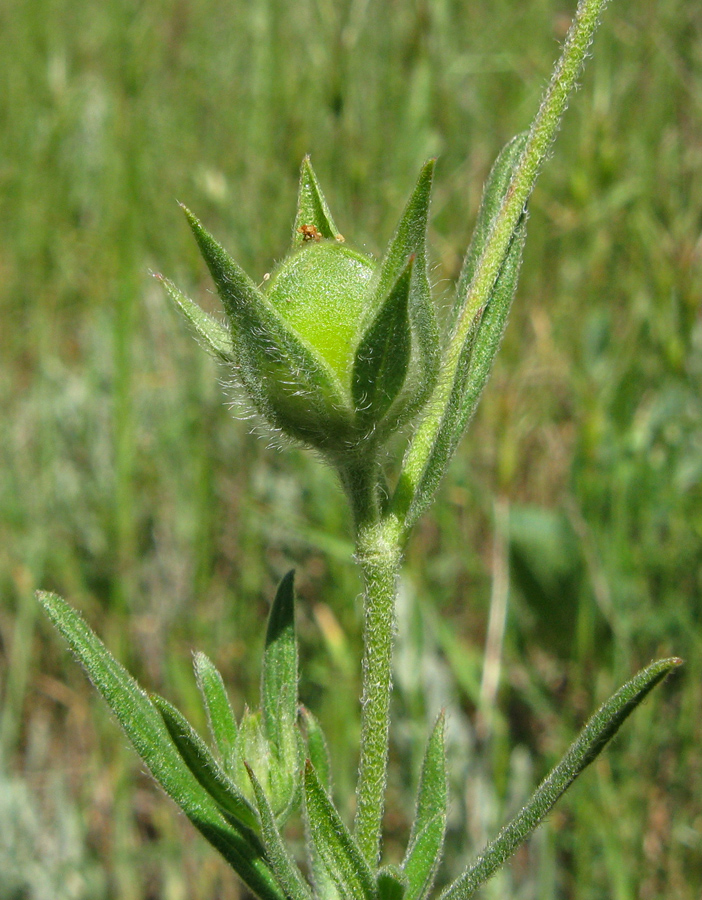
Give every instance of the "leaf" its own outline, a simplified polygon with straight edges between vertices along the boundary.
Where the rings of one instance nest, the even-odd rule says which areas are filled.
[[[201,346],[214,357],[221,361],[231,364],[235,363],[234,348],[229,331],[203,310],[200,306],[185,295],[169,280],[160,275],[155,275],[176,305],[179,311],[194,330]]]
[[[421,472],[415,483],[409,486],[401,477],[395,505],[405,508],[405,527],[409,528],[429,505],[439,483],[477,406],[502,338],[517,284],[526,232],[526,215],[522,215],[516,229],[487,306],[477,314],[460,354],[450,393]],[[484,248],[492,220],[509,186],[513,170],[521,154],[526,138],[525,134],[516,137],[503,149],[493,167],[485,187],[476,226],[459,281],[457,302],[453,311],[454,322],[458,317],[476,267]]]
[[[383,301],[374,318],[363,335],[356,351],[352,375],[352,395],[358,419],[369,427],[378,422],[389,408],[402,387],[405,379],[410,359],[412,339],[408,313],[409,292],[415,256],[410,256],[403,270]]]
[[[264,729],[267,738],[280,760],[286,759],[295,748],[294,730],[297,718],[298,694],[298,656],[294,617],[295,602],[294,591],[294,571],[290,570],[281,580],[269,615],[262,669],[261,696]]]
[[[349,417],[341,386],[330,367],[290,326],[245,273],[205,229],[193,214],[183,206],[188,221],[212,276],[230,322],[238,374],[256,408],[273,425],[304,442],[320,448],[320,435],[331,435],[337,441],[348,423]]]
[[[312,168],[309,155],[304,157],[300,172],[297,213],[294,223],[292,241],[293,247],[301,245],[305,240],[304,227],[315,229],[321,238],[334,239],[341,239],[332,217],[316,176]]]
[[[250,766],[245,764],[253,789],[261,822],[263,842],[266,849],[271,866],[278,878],[281,886],[290,900],[312,900],[312,894],[297,865],[289,853],[279,831],[274,814],[263,790]]]
[[[388,865],[380,869],[376,878],[378,893],[378,900],[402,900],[406,896],[406,892],[408,885],[408,880],[404,872],[396,866],[392,865]]]
[[[642,670],[614,694],[591,718],[560,762],[539,786],[526,805],[486,848],[478,859],[440,895],[440,900],[467,900],[529,836],[579,774],[596,758],[626,719],[656,685],[672,670],[683,663],[679,658],[669,658],[657,662]]]
[[[199,783],[187,767],[172,741],[161,715],[140,687],[114,658],[77,612],[55,594],[38,592],[37,597],[58,629],[68,642],[89,676],[112,710],[137,751],[156,780],[202,834],[224,857],[252,891],[264,900],[286,900],[266,860],[263,848],[255,836],[226,820],[214,800]]]
[[[443,711],[438,718],[428,741],[420,777],[416,811],[406,855],[401,867],[408,881],[406,900],[421,900],[430,891],[440,861],[446,824],[448,797],[444,734],[445,730],[445,715]]]
[[[313,844],[320,858],[330,875],[343,900],[376,900],[377,893],[374,877],[359,848],[323,788],[316,773],[308,759],[304,773],[305,807],[308,827]]]
[[[194,657],[194,667],[196,678],[204,703],[213,740],[218,750],[225,770],[230,776],[233,772],[237,737],[237,725],[221,674],[207,656],[203,653],[196,653]]]
[[[300,710],[306,729],[308,755],[313,767],[316,772],[323,787],[327,793],[331,794],[331,769],[329,753],[327,743],[319,721],[306,707],[302,706]]]
[[[239,789],[219,766],[202,739],[190,725],[185,717],[168,701],[157,695],[151,695],[151,700],[162,716],[172,740],[185,763],[198,781],[218,804],[227,818],[246,827],[257,829],[259,824],[254,810]]]
[[[413,359],[410,368],[409,383],[403,395],[407,399],[390,430],[407,421],[423,404],[436,383],[440,361],[440,340],[429,280],[427,253],[427,227],[435,160],[431,159],[423,166],[414,190],[404,210],[380,267],[375,293],[376,302],[386,296],[401,275],[411,255],[415,258],[412,274],[408,306],[413,336]]]

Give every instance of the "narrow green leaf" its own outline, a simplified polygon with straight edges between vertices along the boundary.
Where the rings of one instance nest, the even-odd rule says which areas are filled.
[[[245,763],[248,774],[252,785],[261,822],[263,842],[272,868],[279,880],[281,886],[290,900],[312,900],[312,894],[296,863],[288,851],[278,828],[274,814],[263,790],[250,766]]]
[[[335,239],[342,239],[336,227],[316,176],[312,168],[309,156],[303,158],[300,175],[297,212],[293,229],[292,241],[293,247],[299,246],[306,240],[315,239],[315,231],[320,238]]]
[[[437,487],[474,413],[489,375],[504,332],[516,289],[526,234],[526,213],[518,223],[501,270],[488,303],[479,313],[461,350],[447,402],[441,414],[441,421],[416,483],[408,484],[401,476],[394,505],[406,508],[405,522],[408,529],[429,505]],[[459,281],[456,305],[453,312],[454,322],[458,317],[478,261],[483,251],[492,220],[499,208],[526,140],[526,135],[518,135],[503,149],[493,167],[485,187],[476,226]]]
[[[379,869],[376,880],[378,893],[378,900],[401,900],[405,897],[408,886],[408,880],[406,874],[398,867],[393,865],[389,865]]]
[[[219,360],[231,364],[235,363],[234,348],[229,331],[203,310],[200,306],[185,295],[169,280],[158,274],[154,275],[161,283],[171,298],[175,303],[179,311],[194,330],[198,341],[205,350]]]
[[[292,328],[244,272],[190,211],[182,207],[212,276],[230,322],[238,376],[244,384],[256,408],[270,423],[302,441],[320,447],[319,435],[330,434],[335,441],[351,423],[341,385],[330,367]]]
[[[197,682],[204,702],[211,734],[220,756],[225,771],[230,777],[234,769],[234,759],[236,751],[237,728],[236,721],[221,674],[205,654],[199,652],[194,655],[194,669]]]
[[[294,617],[295,604],[294,587],[294,571],[290,570],[281,580],[269,615],[262,668],[261,701],[265,734],[278,757],[282,759],[294,749],[294,731],[297,718],[298,694],[298,656]]]
[[[397,411],[394,423],[389,426],[391,430],[404,423],[423,405],[436,382],[440,363],[440,340],[429,280],[427,252],[427,227],[435,160],[431,159],[423,166],[414,190],[404,210],[380,267],[375,296],[377,302],[386,296],[400,276],[411,255],[415,258],[412,274],[408,306],[413,338],[413,353],[402,405]]]
[[[478,859],[452,884],[440,895],[440,900],[467,900],[529,836],[579,774],[596,758],[626,719],[656,685],[671,671],[683,662],[677,658],[669,658],[657,662],[642,670],[614,694],[591,718],[560,762],[540,785],[526,805],[486,848]]]
[[[150,699],[162,716],[172,740],[186,764],[195,777],[220,807],[227,818],[246,827],[257,829],[259,823],[255,812],[240,790],[219,766],[202,739],[178,710],[164,698],[153,694]]]
[[[305,724],[308,756],[326,792],[330,795],[332,786],[330,757],[326,740],[320,724],[314,715],[305,707],[301,705],[300,710],[302,718]]]
[[[362,337],[356,351],[352,376],[352,396],[359,420],[369,426],[378,422],[389,408],[403,386],[410,360],[412,340],[408,311],[409,292],[415,257],[410,256],[404,268],[378,309],[375,316]]]
[[[445,715],[443,711],[438,718],[428,741],[421,773],[417,799],[417,806],[407,852],[401,867],[408,881],[407,900],[421,900],[430,890],[440,861],[445,831],[448,799],[444,733],[445,729]]]
[[[377,892],[374,877],[359,848],[323,788],[309,760],[305,768],[304,780],[306,817],[310,835],[319,856],[329,873],[343,900],[376,900]]]
[[[202,834],[224,857],[254,893],[264,900],[286,900],[265,858],[265,851],[253,833],[238,827],[224,818],[220,808],[189,770],[172,741],[162,717],[145,693],[110,653],[78,613],[57,595],[38,591],[37,597],[112,710],[137,751],[156,780]]]

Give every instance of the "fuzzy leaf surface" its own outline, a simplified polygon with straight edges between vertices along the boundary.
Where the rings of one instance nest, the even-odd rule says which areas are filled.
[[[221,674],[205,654],[199,652],[194,655],[194,669],[197,682],[204,702],[211,734],[227,774],[231,775],[234,769],[234,758],[238,731],[236,721]]]
[[[313,227],[319,234],[320,238],[336,239],[340,237],[332,218],[331,213],[311,164],[310,157],[306,156],[303,160],[301,168],[298,195],[297,211],[293,229],[292,243],[294,247],[302,244],[305,240],[304,227]]]
[[[225,819],[215,801],[193,776],[172,741],[161,715],[138,684],[118,662],[75,610],[55,594],[40,592],[36,595],[55,625],[67,641],[93,683],[104,698],[156,780],[209,842],[218,850],[254,893],[264,900],[286,900],[265,858],[265,852],[259,841],[251,832],[237,827]]]
[[[235,362],[234,349],[229,331],[206,312],[197,304],[180,291],[174,283],[158,274],[156,278],[160,281],[181,314],[194,330],[198,341],[204,349],[217,359],[230,364]]]
[[[163,697],[152,695],[151,700],[162,716],[172,740],[185,763],[198,781],[219,805],[227,818],[245,827],[257,829],[259,824],[254,810],[239,789],[220,767],[201,738],[181,713]]]
[[[313,767],[325,791],[330,794],[332,785],[330,757],[327,742],[319,721],[306,707],[301,707],[301,714],[305,725],[307,741],[307,752]]]
[[[408,310],[409,293],[415,257],[410,256],[404,268],[382,302],[373,320],[363,335],[356,351],[352,376],[352,395],[358,419],[369,426],[379,421],[391,405],[404,383],[411,355],[412,338]]]
[[[407,851],[402,868],[408,884],[406,895],[407,900],[421,900],[430,890],[440,861],[445,831],[448,801],[448,790],[445,753],[445,716],[443,712],[438,718],[428,741],[420,777],[415,815]]]
[[[626,719],[660,681],[672,670],[678,667],[682,661],[676,657],[656,662],[640,672],[620,689],[593,715],[563,758],[540,785],[526,805],[486,848],[478,859],[451,885],[440,896],[440,900],[467,900],[529,836],[575,779],[600,753]]]
[[[480,310],[462,347],[451,386],[451,393],[441,414],[441,420],[416,483],[409,483],[401,476],[395,503],[405,508],[406,528],[410,527],[428,506],[472,417],[490,373],[494,359],[500,345],[516,289],[526,234],[526,217],[525,213],[518,223],[491,296],[485,308]],[[509,186],[512,173],[518,161],[527,135],[519,135],[504,148],[494,165],[486,184],[474,233],[459,281],[457,302],[453,312],[457,319],[487,239],[492,221]]]
[[[294,572],[290,571],[281,579],[268,619],[262,671],[261,694],[264,727],[267,738],[281,760],[286,759],[295,749],[295,723],[297,719],[298,691],[298,655],[294,616],[295,607],[294,586]],[[294,765],[294,757],[288,761]]]
[[[408,886],[408,880],[405,873],[398,867],[391,864],[380,869],[376,879],[378,894],[378,900],[401,900],[405,897]]]
[[[304,782],[306,815],[309,833],[320,858],[330,875],[343,900],[377,900],[377,891],[374,877],[358,846],[349,832],[322,786],[309,760],[305,768]]]
[[[279,880],[281,886],[290,900],[312,900],[312,894],[299,869],[287,848],[276,823],[276,819],[264,792],[252,769],[247,765],[247,770],[252,786],[260,818],[263,842],[272,868]]]

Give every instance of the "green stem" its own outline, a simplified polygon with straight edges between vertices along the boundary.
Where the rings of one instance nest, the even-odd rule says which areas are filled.
[[[450,398],[465,342],[469,337],[475,321],[482,313],[489,301],[515,231],[542,166],[555,139],[567,102],[581,69],[600,17],[607,0],[580,0],[575,17],[565,41],[562,53],[530,130],[527,141],[502,204],[491,226],[484,250],[477,264],[474,276],[468,288],[447,350],[437,386],[427,408],[433,411],[422,421],[413,438],[404,462],[400,486],[393,500],[393,511],[401,520],[405,518],[442,423],[443,413]]]
[[[378,863],[385,792],[389,737],[389,712],[392,684],[391,673],[398,572],[401,562],[400,533],[393,521],[361,527],[357,536],[357,560],[362,570],[365,584],[364,605],[364,642],[361,738],[355,830],[359,845],[370,866],[375,867]]]

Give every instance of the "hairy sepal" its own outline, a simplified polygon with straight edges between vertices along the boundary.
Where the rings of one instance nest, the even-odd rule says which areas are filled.
[[[475,892],[530,835],[580,773],[597,757],[628,717],[658,683],[683,662],[677,658],[669,658],[657,662],[641,671],[622,687],[594,714],[558,765],[553,769],[537,789],[525,806],[488,846],[474,863],[440,895],[439,900],[468,900]]]
[[[400,867],[393,865],[389,865],[381,868],[377,873],[376,880],[378,896],[378,900],[402,900],[407,896],[408,882],[407,876]]]
[[[414,820],[407,851],[401,867],[407,881],[406,900],[422,900],[431,889],[441,856],[447,818],[448,792],[445,752],[445,716],[443,712],[438,718],[428,741],[421,772]]]
[[[408,302],[409,319],[412,332],[412,354],[404,390],[399,401],[389,415],[388,431],[393,431],[406,422],[423,407],[436,383],[440,362],[440,337],[431,292],[428,269],[427,238],[428,219],[435,162],[432,158],[422,168],[417,183],[400,219],[381,264],[377,278],[373,308],[387,295],[406,267],[410,256],[414,257]]]
[[[237,363],[237,373],[258,412],[275,428],[317,449],[331,451],[346,447],[355,437],[352,426],[353,414],[339,381],[326,363],[291,327],[246,274],[208,232],[191,212],[184,208],[186,216],[215,283],[231,326],[231,336]]]
[[[237,826],[225,818],[220,808],[187,767],[172,740],[161,715],[145,693],[123,667],[115,659],[77,612],[55,594],[40,592],[36,595],[55,625],[67,641],[93,683],[104,698],[155,779],[203,835],[223,856],[253,892],[263,900],[285,900],[285,896],[266,860],[264,849],[253,833]]]
[[[352,396],[360,428],[371,427],[379,423],[403,387],[411,356],[412,338],[408,310],[409,295],[415,260],[415,256],[410,256],[401,272],[383,300],[374,318],[361,338],[356,350],[352,375]]]
[[[342,239],[333,221],[329,208],[311,164],[309,156],[305,156],[301,165],[296,216],[293,229],[292,242],[293,248],[300,246],[312,235],[318,235],[318,239]],[[315,229],[308,232],[304,229]]]
[[[193,330],[199,344],[209,353],[218,360],[231,365],[235,363],[234,347],[229,331],[203,310],[200,306],[185,295],[169,280],[160,275],[155,275],[175,304],[177,309]]]

